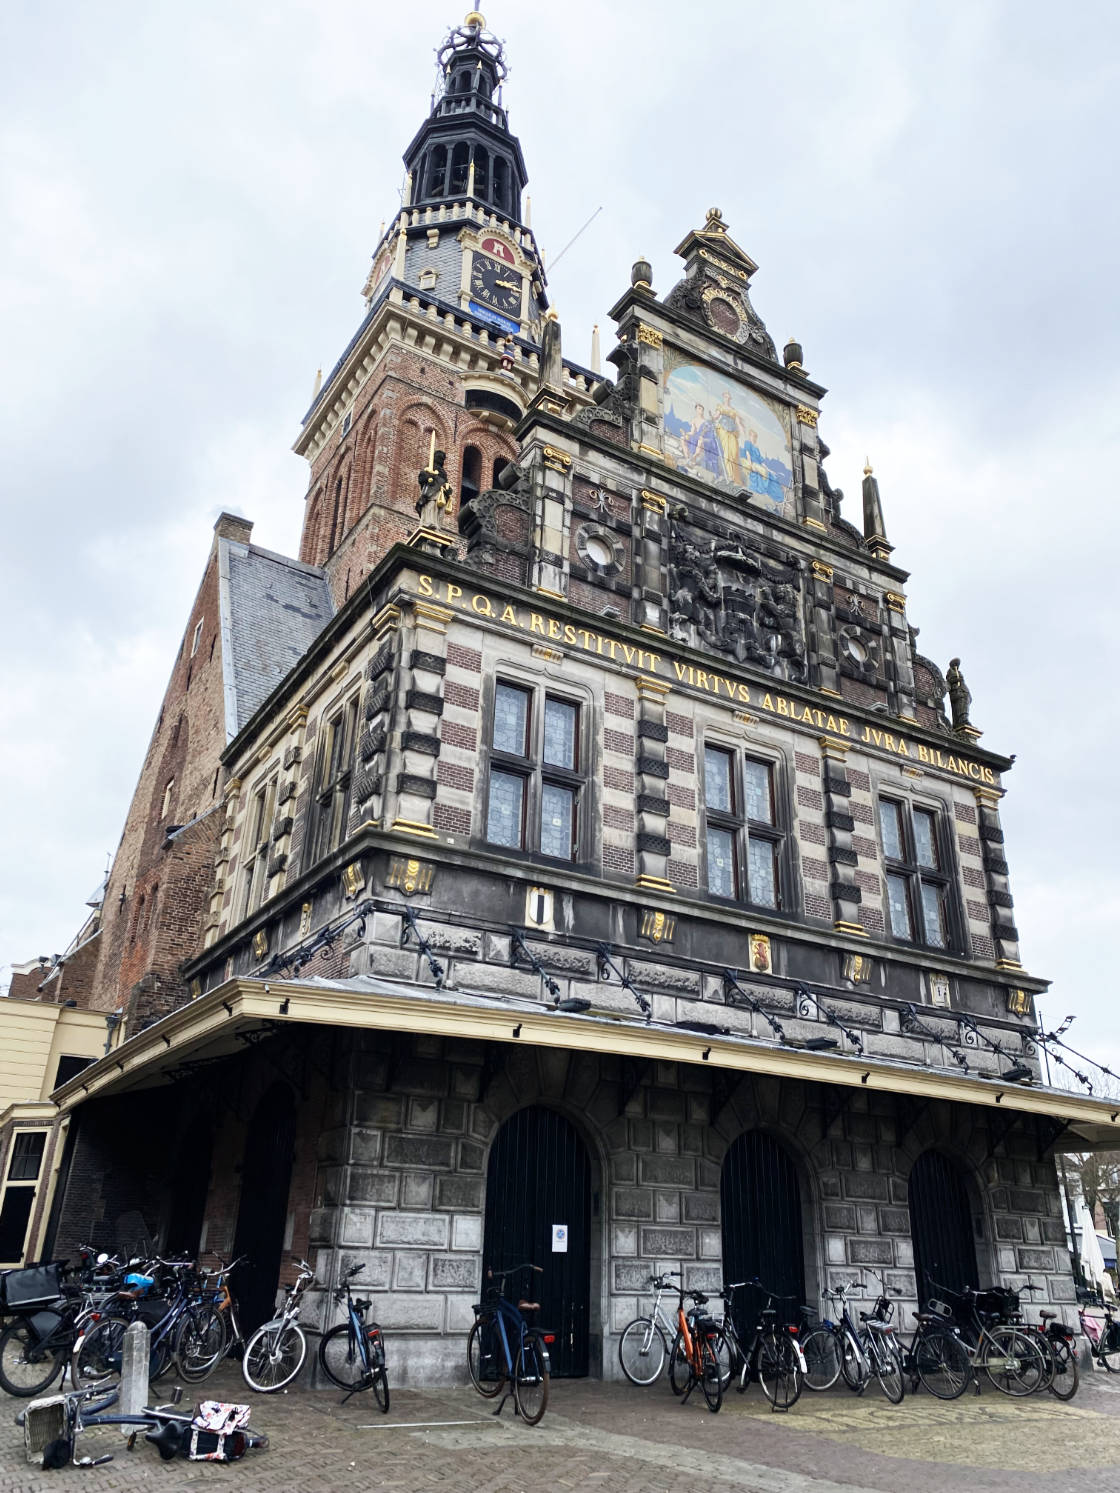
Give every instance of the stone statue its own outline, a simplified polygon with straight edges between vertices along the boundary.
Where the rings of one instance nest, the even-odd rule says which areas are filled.
[[[960,658],[952,658],[945,676],[950,702],[953,729],[957,730],[970,725],[969,710],[972,698],[960,670]]]
[[[453,490],[445,468],[446,454],[441,450],[436,450],[433,446],[428,466],[418,474],[420,493],[416,506],[421,528],[442,529],[445,516],[449,518],[452,502]]]

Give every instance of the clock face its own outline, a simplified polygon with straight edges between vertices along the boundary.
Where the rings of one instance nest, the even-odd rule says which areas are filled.
[[[501,261],[476,253],[473,258],[470,285],[472,295],[481,303],[513,317],[519,317],[522,297],[522,277]]]

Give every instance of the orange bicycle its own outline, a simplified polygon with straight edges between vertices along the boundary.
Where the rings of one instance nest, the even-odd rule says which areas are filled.
[[[678,1328],[669,1359],[669,1376],[671,1389],[685,1404],[698,1383],[710,1412],[716,1413],[720,1410],[723,1396],[723,1383],[720,1367],[721,1324],[704,1310],[710,1298],[698,1291],[685,1291],[682,1285],[679,1289]],[[690,1298],[694,1305],[686,1311],[685,1297]]]

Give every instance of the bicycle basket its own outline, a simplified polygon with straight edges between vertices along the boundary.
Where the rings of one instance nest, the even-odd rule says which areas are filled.
[[[52,1303],[63,1299],[60,1264],[52,1263],[7,1272],[3,1278],[4,1305],[11,1311],[23,1311],[30,1307]]]
[[[23,1424],[25,1452],[30,1463],[42,1465],[43,1453],[48,1444],[67,1435],[67,1398],[63,1395],[56,1395],[33,1401],[26,1409]]]
[[[975,1307],[980,1313],[996,1315],[1005,1320],[1019,1312],[1019,1292],[1006,1288],[994,1287],[978,1292],[975,1301]]]

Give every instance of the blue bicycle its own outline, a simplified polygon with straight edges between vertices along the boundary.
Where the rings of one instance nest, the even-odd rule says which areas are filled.
[[[486,1398],[494,1398],[506,1387],[506,1396],[494,1413],[499,1414],[511,1393],[516,1411],[527,1425],[536,1425],[543,1416],[548,1403],[551,1367],[548,1347],[556,1336],[530,1324],[525,1314],[539,1311],[539,1303],[522,1298],[515,1304],[505,1296],[507,1278],[526,1272],[543,1273],[541,1267],[524,1263],[495,1274],[493,1269],[486,1270],[487,1281],[498,1281],[486,1289],[484,1302],[473,1305],[476,1318],[468,1337],[467,1353],[470,1376],[475,1388]]]
[[[320,1340],[318,1353],[320,1365],[328,1379],[347,1392],[342,1404],[360,1390],[371,1388],[382,1412],[388,1413],[390,1402],[383,1334],[380,1325],[364,1320],[372,1302],[354,1298],[351,1289],[352,1279],[364,1267],[357,1265],[344,1276],[342,1285],[334,1293],[335,1302],[341,1305],[345,1297],[347,1320],[328,1331]]]

